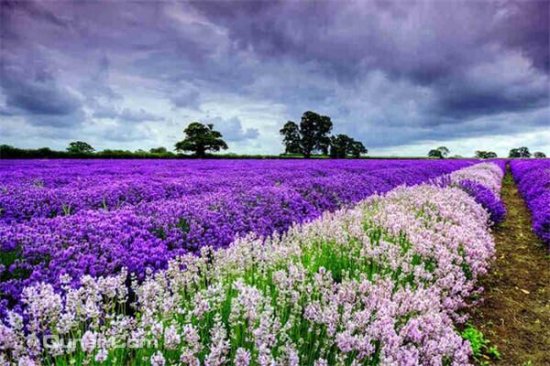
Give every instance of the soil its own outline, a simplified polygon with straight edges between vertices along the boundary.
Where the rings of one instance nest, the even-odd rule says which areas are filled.
[[[497,346],[502,356],[499,360],[487,360],[490,365],[531,366],[550,365],[550,252],[532,231],[530,213],[519,193],[509,170],[504,178],[501,194],[508,211],[506,220],[493,230],[496,247],[496,258],[490,273],[480,282],[485,289],[483,303],[472,309],[472,324],[481,331],[492,344]]]

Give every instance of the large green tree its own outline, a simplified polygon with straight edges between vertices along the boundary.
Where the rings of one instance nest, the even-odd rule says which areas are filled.
[[[321,115],[311,111],[306,111],[302,116],[299,128],[300,134],[300,149],[305,158],[309,158],[314,151],[319,151],[323,154],[327,156],[330,144],[330,139],[329,135],[332,129],[333,125],[330,117]]]
[[[70,153],[78,154],[82,154],[93,153],[95,150],[91,145],[85,142],[81,141],[75,141],[70,143],[66,150]]]
[[[428,157],[434,158],[438,158],[442,159],[444,157],[439,149],[433,149],[428,152]]]
[[[348,146],[348,152],[351,156],[355,158],[360,158],[361,154],[365,154],[369,152],[368,151],[361,141],[357,141],[352,139],[352,143]]]
[[[300,141],[301,141],[299,126],[293,121],[288,121],[279,132],[283,137],[283,143],[285,146],[285,154],[297,154],[301,153]]]
[[[450,151],[447,147],[443,146],[440,146],[439,148],[433,149],[428,152],[428,156],[434,158],[444,158],[449,155]]]
[[[450,154],[450,150],[445,146],[441,146],[436,149],[441,152],[442,157],[446,157]]]
[[[175,144],[176,151],[189,151],[194,153],[198,157],[205,157],[207,152],[211,151],[215,152],[229,148],[226,143],[222,138],[222,134],[218,131],[214,130],[213,124],[209,124],[205,125],[199,122],[191,122],[183,132],[186,136],[184,140],[180,141]]]
[[[299,125],[292,121],[288,121],[279,132],[283,137],[283,143],[285,146],[285,154],[292,154],[299,153],[303,154],[305,158],[310,158],[314,152],[319,152],[324,155],[328,155],[330,149],[330,156],[337,158],[344,158],[349,155],[357,157],[368,151],[363,144],[346,135],[342,134],[334,136],[330,136],[333,124],[330,118],[311,111],[306,111],[302,116]]]
[[[349,145],[352,143],[353,139],[346,135],[342,134],[340,134],[331,137],[330,156],[333,158],[345,158],[347,154]]]
[[[518,148],[514,148],[510,150],[509,155],[510,158],[529,158],[531,157],[531,153],[530,153],[528,148],[526,147],[520,147]]]
[[[357,141],[350,137],[344,134],[340,134],[331,137],[330,142],[330,156],[334,158],[344,158],[348,156],[356,157],[360,157],[361,153],[367,153],[368,151],[360,141]]]

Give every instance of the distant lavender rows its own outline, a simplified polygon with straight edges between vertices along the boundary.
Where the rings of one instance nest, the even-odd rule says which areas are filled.
[[[533,228],[534,232],[541,238],[546,245],[550,246],[550,159],[537,159],[535,160],[511,160],[510,165],[512,174],[518,185],[519,191],[525,200],[528,207],[532,214]]]
[[[200,161],[147,161],[125,160],[120,161],[62,160],[47,161],[35,160],[0,161],[0,222],[19,222],[38,217],[48,218],[71,215],[82,210],[113,210],[146,202],[219,192],[246,192],[250,187],[279,185],[303,191],[322,186],[341,191],[342,186],[334,187],[333,181],[343,177],[352,179],[368,177],[367,185],[379,192],[387,191],[397,184],[416,184],[426,179],[444,174],[472,163],[467,161],[426,161],[396,160],[348,161],[276,161],[272,160],[216,161],[212,160]],[[317,202],[322,209],[334,209],[339,206],[337,202]],[[359,186],[351,180],[347,188],[353,190]],[[413,173],[417,168],[421,171]]]
[[[60,275],[69,274],[76,284],[83,275],[101,276],[116,273],[124,267],[142,277],[146,268],[156,269],[165,268],[168,260],[177,255],[197,252],[202,246],[225,247],[237,237],[252,232],[262,236],[284,231],[293,224],[316,218],[322,213],[355,203],[375,193],[384,193],[399,185],[415,185],[475,163],[463,160],[433,161],[380,160],[326,161],[36,161],[0,161],[0,239],[2,263],[0,270],[0,289],[5,305],[16,303],[23,286],[43,281],[59,286]]]

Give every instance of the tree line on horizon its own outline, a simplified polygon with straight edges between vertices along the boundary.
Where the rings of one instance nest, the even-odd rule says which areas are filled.
[[[50,157],[68,157],[141,158],[153,158],[158,157],[165,158],[186,157],[207,158],[210,153],[228,149],[228,144],[224,141],[222,133],[214,129],[214,124],[204,124],[200,122],[191,122],[183,131],[185,138],[174,145],[176,154],[163,147],[152,148],[148,152],[140,149],[135,152],[120,150],[105,150],[98,152],[88,143],[84,141],[72,141],[64,152],[52,150],[48,148],[32,149],[20,149],[7,145],[0,145],[0,158],[35,157],[41,158]],[[282,136],[285,150],[281,157],[297,157],[310,158],[315,154],[322,157],[339,158],[353,157],[358,158],[368,152],[363,143],[344,134],[330,135],[333,125],[331,118],[311,111],[306,111],[302,116],[300,124],[288,121],[279,132]],[[240,155],[234,154],[220,157],[249,157],[246,155]],[[185,155],[188,151],[193,155]],[[256,157],[262,157],[262,155],[252,155]]]
[[[305,111],[302,116],[299,125],[292,121],[288,121],[279,132],[282,136],[285,149],[284,155],[301,155],[307,159],[316,153],[322,156],[328,156],[332,158],[342,158],[351,157],[358,158],[368,151],[362,143],[344,134],[330,135],[333,125],[330,117],[321,115],[312,111]],[[217,152],[228,149],[228,145],[223,139],[222,133],[214,129],[214,124],[203,124],[199,122],[191,122],[184,131],[185,138],[175,144],[175,151],[189,152],[198,157],[205,157],[208,152]]]
[[[65,151],[57,151],[46,147],[37,149],[22,149],[7,145],[0,145],[0,158],[158,158],[205,158],[209,157],[238,158],[287,157],[291,158],[302,157],[307,159],[313,156],[336,158],[359,158],[368,152],[363,143],[345,134],[330,135],[333,125],[331,118],[312,111],[305,111],[302,116],[299,124],[293,121],[287,121],[279,131],[285,149],[283,155],[241,155],[237,154],[215,155],[210,155],[210,153],[228,149],[228,144],[224,141],[222,133],[214,129],[214,124],[204,124],[200,122],[191,122],[183,131],[185,138],[174,145],[176,153],[170,151],[165,147],[152,148],[148,151],[140,149],[136,151],[106,149],[98,152],[88,143],[84,141],[71,141]],[[523,146],[509,150],[508,158],[547,158],[543,152],[536,152],[532,154],[527,147]],[[428,151],[427,157],[443,159],[449,157],[450,151],[445,145]],[[476,150],[474,158],[483,159],[491,159],[499,157],[494,151]],[[188,151],[193,155],[185,155]],[[459,155],[453,158],[461,158]]]
[[[524,147],[514,148],[509,151],[508,158],[546,158],[546,154],[542,152],[538,151],[531,154],[528,147],[522,146]],[[442,159],[448,157],[450,150],[444,146],[439,147],[428,152],[428,158],[438,158]],[[498,155],[494,151],[476,150],[474,157],[480,159],[491,159],[498,158]],[[456,158],[461,158],[461,156],[453,156]]]

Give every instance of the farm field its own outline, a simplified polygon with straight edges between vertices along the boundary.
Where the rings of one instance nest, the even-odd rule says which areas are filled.
[[[463,331],[469,310],[482,293],[480,289],[495,259],[495,241],[501,226],[506,227],[509,210],[500,197],[506,161],[440,160],[222,161],[104,161],[100,160],[0,161],[1,320],[0,360],[5,364],[272,365],[464,365],[480,361]],[[510,166],[534,219],[534,231],[544,240],[547,228],[543,200],[548,191],[534,192],[521,177],[530,172],[520,161]],[[537,166],[543,176],[548,170],[541,160]]]
[[[0,366],[550,366],[550,78],[550,0],[462,1],[420,0],[346,1],[0,0]]]

